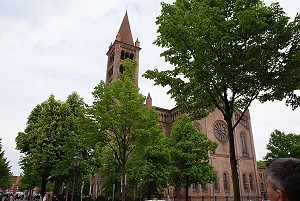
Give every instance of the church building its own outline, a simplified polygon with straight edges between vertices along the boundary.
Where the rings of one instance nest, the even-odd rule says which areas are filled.
[[[217,109],[208,116],[200,120],[194,121],[195,127],[207,135],[209,139],[218,143],[218,146],[215,153],[210,155],[210,162],[217,173],[218,178],[216,182],[205,186],[192,185],[189,192],[190,200],[197,201],[215,201],[220,200],[225,201],[233,199],[233,187],[231,179],[231,174],[229,154],[229,143],[227,137],[227,126],[221,113]],[[251,126],[251,118],[248,110],[235,130],[235,147],[238,160],[238,170],[241,196],[242,200],[256,200],[261,195],[260,188],[260,181],[258,181],[258,175],[253,137]],[[107,54],[107,58],[106,83],[113,82],[124,69],[122,65],[122,60],[127,58],[134,59],[139,63],[140,42],[137,38],[134,43],[131,31],[127,10],[126,12],[114,42],[109,47]],[[154,107],[159,114],[159,122],[163,129],[165,136],[169,137],[174,122],[182,116],[177,107],[171,109],[167,109],[152,105],[152,100],[149,93],[146,100],[146,105]],[[173,189],[171,186],[164,196],[166,200],[169,191],[171,199],[173,198]],[[136,67],[134,81],[138,84],[138,76],[139,66]],[[180,200],[184,200],[184,193],[183,191]],[[233,120],[235,122],[239,114]]]

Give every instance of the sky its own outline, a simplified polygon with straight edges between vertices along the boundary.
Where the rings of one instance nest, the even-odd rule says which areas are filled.
[[[127,9],[134,41],[137,37],[141,43],[139,81],[140,92],[146,96],[150,91],[155,106],[171,109],[175,104],[166,93],[168,89],[158,86],[154,86],[154,82],[141,77],[146,70],[158,68],[160,71],[172,67],[159,56],[163,50],[152,43],[157,37],[155,21],[161,10],[160,0],[143,1],[139,0],[112,0],[108,1],[92,0],[85,1],[77,0],[45,0],[41,1],[33,0],[24,1],[20,0],[0,0],[0,129],[0,136],[5,156],[10,161],[11,169],[14,175],[18,175],[22,172],[18,165],[20,154],[15,148],[15,139],[18,133],[25,130],[27,118],[35,106],[48,99],[51,93],[59,100],[65,101],[68,95],[75,91],[90,105],[94,99],[91,93],[100,80],[105,80],[105,73],[107,61],[106,53],[110,44],[114,41],[125,13]],[[260,160],[267,153],[266,146],[271,132],[277,129],[289,133],[300,133],[300,108],[293,111],[282,102],[260,103],[254,102],[250,108],[252,128],[257,160]],[[280,4],[288,15],[293,19],[300,10],[300,0],[280,0]],[[267,0],[264,2],[268,5],[273,1]],[[170,3],[174,0],[165,0],[164,2]]]

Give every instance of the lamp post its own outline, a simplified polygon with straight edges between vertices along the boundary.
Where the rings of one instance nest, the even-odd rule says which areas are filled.
[[[142,201],[142,185],[143,179],[141,177],[140,182],[140,201]]]
[[[80,159],[80,157],[76,155],[76,156],[73,157],[73,161],[71,162],[73,162],[74,172],[73,182],[72,189],[71,201],[73,201],[74,197],[74,191],[75,183],[76,173],[76,169],[79,165]]]

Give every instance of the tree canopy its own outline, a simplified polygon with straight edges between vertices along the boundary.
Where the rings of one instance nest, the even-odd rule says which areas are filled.
[[[23,170],[24,176],[23,183],[27,183],[31,188],[34,187],[39,186],[41,190],[41,194],[44,196],[46,189],[47,182],[50,181],[54,183],[54,195],[58,195],[61,186],[64,181],[67,182],[69,181],[73,172],[72,161],[73,156],[78,154],[83,160],[88,154],[88,149],[84,146],[82,134],[84,132],[80,123],[84,119],[85,109],[85,104],[82,98],[81,99],[77,93],[71,93],[65,102],[61,101],[55,99],[54,95],[50,95],[48,99],[34,108],[28,118],[27,126],[23,132],[19,132],[16,138],[17,149],[21,151],[24,155],[21,159],[20,163]],[[83,168],[81,172],[89,169],[87,168]]]
[[[0,188],[4,189],[8,188],[12,186],[12,179],[11,166],[9,165],[9,161],[7,159],[4,154],[5,154],[4,150],[2,150],[2,142],[1,144],[2,138],[0,138]]]
[[[266,168],[266,161],[262,160],[258,160],[260,161],[257,161],[257,167],[260,168]]]
[[[119,165],[122,175],[121,181],[122,195],[122,200],[125,200],[125,176],[128,166],[128,161],[133,160],[137,161],[137,158],[132,158],[132,156],[142,156],[148,146],[160,141],[163,137],[162,132],[158,125],[158,115],[152,107],[146,107],[144,103],[146,97],[139,93],[139,88],[133,81],[133,74],[137,64],[136,61],[128,60],[123,60],[122,64],[126,70],[119,77],[119,78],[111,83],[105,83],[102,81],[95,88],[93,94],[95,99],[90,109],[90,114],[91,118],[98,127],[98,135],[105,138],[106,145],[111,151],[111,158],[115,159]]]
[[[157,85],[170,86],[169,94],[174,98],[180,110],[195,119],[201,119],[217,108],[223,115],[228,127],[228,136],[230,148],[230,157],[232,172],[232,177],[235,200],[240,200],[239,180],[237,172],[237,161],[234,148],[233,131],[251,104],[253,100],[257,99],[261,102],[286,99],[286,104],[292,106],[294,110],[299,104],[299,97],[295,91],[299,90],[300,72],[300,30],[299,15],[291,22],[277,2],[267,7],[261,0],[176,0],[173,4],[163,3],[161,13],[157,18],[158,36],[154,43],[164,49],[161,55],[165,60],[173,65],[175,69],[163,71],[149,70],[143,76],[154,80]],[[233,116],[238,108],[241,112],[240,118],[233,122]]]
[[[267,145],[267,149],[268,151],[264,159],[268,161],[271,160],[278,158],[299,158],[300,160],[300,135],[292,133],[286,134],[282,131],[276,130],[275,131],[271,133],[271,136]]]
[[[188,201],[188,194],[190,185],[193,184],[197,185],[200,184],[204,186],[208,183],[215,181],[216,177],[216,173],[213,169],[209,162],[209,153],[213,153],[217,147],[217,143],[212,141],[208,139],[207,135],[198,131],[192,123],[190,119],[186,116],[176,121],[172,129],[171,134],[169,141],[169,146],[171,153],[173,170],[170,181],[174,184],[176,190],[180,190],[182,186],[185,188],[186,196],[186,201]]]

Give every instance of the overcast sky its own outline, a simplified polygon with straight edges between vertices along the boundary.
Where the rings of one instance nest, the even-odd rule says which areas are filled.
[[[113,42],[118,31],[127,8],[129,19],[134,40],[138,38],[141,43],[139,84],[141,93],[145,95],[150,91],[153,101],[153,105],[170,109],[176,104],[166,95],[167,89],[157,86],[153,87],[154,83],[141,77],[146,70],[157,68],[161,70],[171,66],[164,63],[164,59],[160,57],[161,49],[152,44],[156,37],[156,30],[155,19],[160,13],[160,0],[142,0],[90,0],[86,1],[76,0],[29,0],[25,1],[19,0],[0,0],[0,116],[0,123],[2,143],[6,158],[10,161],[13,174],[18,175],[22,172],[18,166],[20,154],[15,148],[15,140],[17,133],[25,130],[27,118],[34,107],[47,99],[53,93],[57,99],[65,101],[68,95],[76,90],[89,105],[93,99],[91,93],[100,80],[104,80],[107,60],[106,53],[111,42]],[[266,145],[271,132],[277,129],[287,132],[300,133],[300,128],[298,124],[300,117],[300,110],[293,111],[285,106],[283,102],[262,104],[254,103],[250,109],[257,159],[261,159],[266,153]],[[279,2],[289,16],[293,18],[300,9],[300,0],[281,0]],[[273,1],[267,0],[266,5]],[[171,4],[173,0],[165,1]]]

